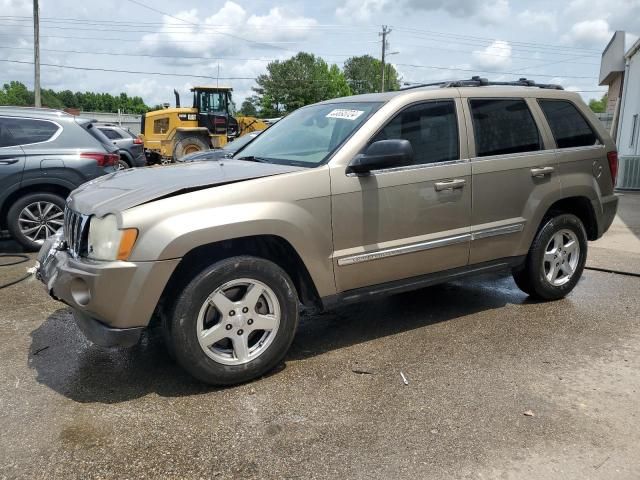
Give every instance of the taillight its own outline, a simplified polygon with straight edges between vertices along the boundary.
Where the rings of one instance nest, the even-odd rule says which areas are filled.
[[[136,137],[133,141],[133,143],[137,145],[141,145],[143,144],[143,140],[139,137]]]
[[[618,169],[618,155],[617,151],[612,151],[607,153],[607,157],[611,174],[612,182],[615,187],[617,177]]]
[[[106,167],[113,166],[117,164],[119,159],[119,155],[115,154],[93,153],[80,153],[81,158],[87,158],[92,159],[96,161],[98,166],[102,167]]]

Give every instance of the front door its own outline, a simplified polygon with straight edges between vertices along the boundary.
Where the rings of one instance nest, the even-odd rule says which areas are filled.
[[[471,168],[468,160],[466,141],[460,142],[460,132],[464,132],[458,99],[444,99],[418,103],[405,108],[383,127],[369,142],[387,139],[405,139],[411,142],[415,157],[415,164],[407,167],[374,171],[364,177],[345,173],[345,167],[331,167],[332,195],[332,218],[334,241],[334,268],[337,288],[339,292],[421,275],[467,265],[469,249],[471,204]]]

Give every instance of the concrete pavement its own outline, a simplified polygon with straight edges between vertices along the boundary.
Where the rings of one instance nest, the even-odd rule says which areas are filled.
[[[303,319],[291,351],[278,370],[254,383],[220,390],[196,383],[169,359],[157,334],[153,332],[131,350],[105,350],[88,343],[77,330],[67,308],[49,298],[33,280],[0,291],[0,478],[168,478],[263,479],[302,478],[407,479],[495,478],[508,479],[638,479],[640,473],[640,278],[586,270],[576,290],[563,301],[534,303],[518,290],[509,277],[486,276],[454,282]],[[638,223],[623,209],[609,236],[591,245],[590,253],[612,251],[605,259],[629,268]],[[0,284],[24,272],[24,265],[0,269]]]
[[[627,192],[619,194],[619,202],[618,213],[608,232],[598,241],[590,243],[589,247],[588,266],[624,271],[640,274],[640,193]]]

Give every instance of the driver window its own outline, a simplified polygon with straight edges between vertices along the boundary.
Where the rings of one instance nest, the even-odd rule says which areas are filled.
[[[459,148],[458,125],[454,100],[439,100],[414,105],[405,109],[394,118],[374,137],[373,141],[396,139],[405,139],[411,143],[414,151],[415,164],[427,164],[455,160],[459,159]]]

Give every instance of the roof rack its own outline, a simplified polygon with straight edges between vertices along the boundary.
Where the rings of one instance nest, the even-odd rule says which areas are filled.
[[[503,82],[495,81],[489,81],[488,79],[477,76],[473,76],[471,79],[463,80],[446,81],[413,85],[400,89],[403,90],[407,90],[432,86],[440,86],[441,88],[460,87],[500,86],[514,86],[535,87],[545,89],[563,90],[562,86],[555,84],[539,84],[532,80],[521,78],[516,81],[507,81]]]

